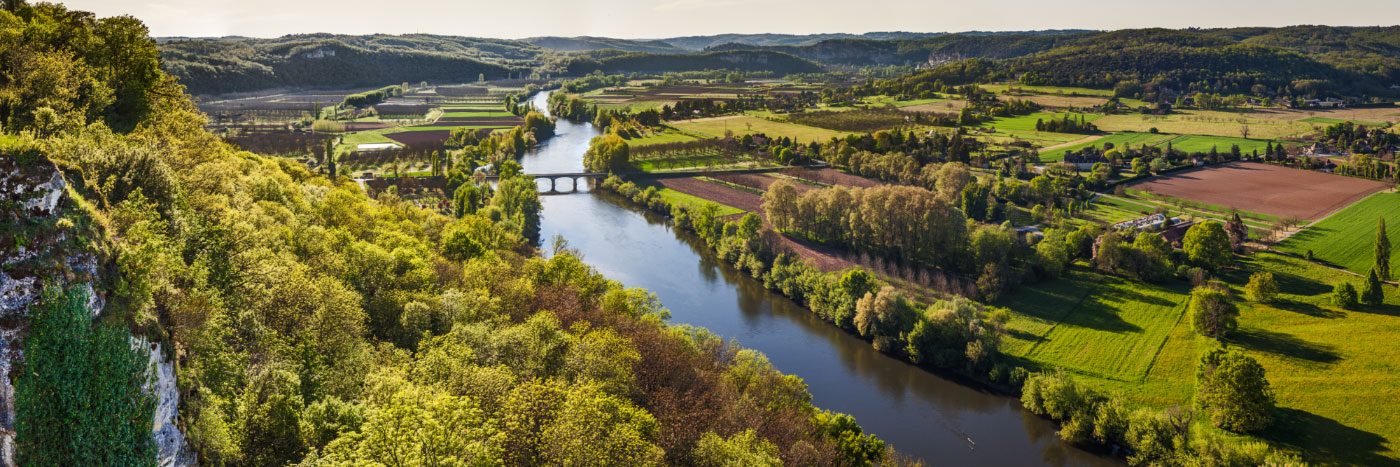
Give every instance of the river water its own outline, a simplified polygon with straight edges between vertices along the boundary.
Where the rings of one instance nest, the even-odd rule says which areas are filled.
[[[672,322],[697,325],[765,354],[779,371],[803,377],[817,407],[853,415],[862,427],[907,454],[924,459],[931,465],[1114,465],[1119,463],[1070,446],[1056,438],[1054,425],[1021,409],[1018,401],[947,379],[880,353],[869,344],[821,320],[805,308],[762,287],[761,283],[717,260],[706,246],[690,234],[670,228],[666,221],[607,193],[542,196],[541,239],[561,235],[605,276],[655,293],[672,314]],[[582,172],[582,158],[590,139],[600,133],[590,124],[558,120],[556,135],[522,158],[525,173]],[[536,109],[546,110],[546,92],[532,98]],[[560,179],[557,189],[568,192],[570,181]],[[546,190],[550,182],[540,181]]]

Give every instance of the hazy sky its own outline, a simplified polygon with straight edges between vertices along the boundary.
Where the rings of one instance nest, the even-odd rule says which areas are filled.
[[[568,36],[585,35],[632,38],[652,38],[725,33],[799,33],[893,31],[948,32],[975,30],[1088,29],[1115,29],[1145,27],[1173,27],[1277,26],[1301,24],[1355,25],[1391,25],[1400,23],[1400,0],[861,0],[537,0],[533,1],[331,0],[67,0],[60,3],[104,16],[129,14],[144,20],[154,36],[213,36],[234,35],[273,37],[291,33],[327,32],[350,34],[381,33],[423,33],[506,38],[552,35]]]

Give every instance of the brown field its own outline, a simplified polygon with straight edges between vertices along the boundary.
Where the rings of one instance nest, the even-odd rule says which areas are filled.
[[[385,134],[384,136],[388,138],[401,143],[408,147],[429,146],[434,145],[441,146],[450,136],[451,130],[429,130],[427,131],[407,131]]]
[[[1388,188],[1387,184],[1375,181],[1256,163],[1235,162],[1218,166],[1189,170],[1151,178],[1146,181],[1128,185],[1133,188],[1205,203],[1284,217],[1294,217],[1306,220],[1315,220],[1340,209],[1374,192]]]
[[[657,183],[666,188],[750,212],[761,213],[761,196],[737,189],[693,178],[667,178],[657,180]]]
[[[866,188],[885,185],[885,183],[851,174],[830,168],[817,169],[795,168],[781,171],[785,175],[829,185],[835,185]]]
[[[388,128],[392,125],[380,122],[345,122],[341,124],[346,132],[364,131]]]

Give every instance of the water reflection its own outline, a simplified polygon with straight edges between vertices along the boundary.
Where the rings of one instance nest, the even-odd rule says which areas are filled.
[[[974,465],[1112,465],[1116,462],[1067,445],[1055,437],[1055,425],[1021,410],[1015,400],[937,375],[876,352],[870,344],[827,323],[794,302],[763,288],[760,282],[718,260],[697,237],[675,230],[664,220],[609,193],[543,196],[542,239],[562,234],[598,271],[631,287],[643,287],[655,293],[672,313],[672,322],[696,325],[766,354],[778,370],[804,378],[817,406],[854,415],[863,427],[907,453],[937,464]],[[595,130],[590,125],[559,122],[559,135],[524,158],[527,173],[580,171],[580,158]]]

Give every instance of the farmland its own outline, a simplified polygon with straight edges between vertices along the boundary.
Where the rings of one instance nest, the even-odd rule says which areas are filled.
[[[771,137],[788,137],[798,141],[808,142],[813,141],[825,141],[835,137],[843,137],[848,133],[811,127],[784,122],[777,122],[749,116],[726,116],[675,122],[672,125],[679,129],[716,137],[722,136],[731,131],[736,135],[763,133]]]
[[[1373,263],[1373,246],[1379,218],[1385,218],[1392,242],[1400,241],[1400,193],[1389,192],[1374,194],[1295,234],[1277,246],[1281,250],[1301,255],[1311,251],[1317,259],[1346,269],[1359,274],[1364,274],[1369,271]],[[1391,264],[1400,265],[1400,248],[1392,249]]]
[[[1230,208],[1234,208],[1277,216],[1313,220],[1344,207],[1369,194],[1387,188],[1385,183],[1263,164],[1234,162],[1222,165],[1171,173],[1130,184],[1136,189]]]

